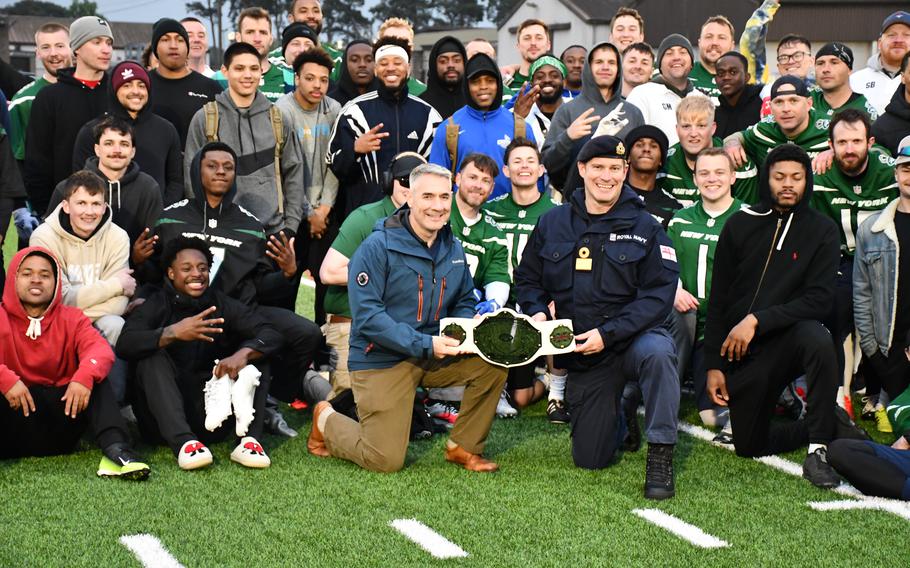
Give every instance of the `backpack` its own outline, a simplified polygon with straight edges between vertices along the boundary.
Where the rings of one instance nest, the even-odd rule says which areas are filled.
[[[457,167],[457,155],[459,131],[459,127],[454,121],[453,117],[450,116],[447,120],[446,127],[446,146],[450,160],[452,174],[455,175]],[[525,118],[514,114],[513,139],[521,137],[526,137],[527,128]]]
[[[274,163],[276,184],[276,188],[278,195],[278,210],[280,214],[284,215],[284,201],[281,177],[280,161],[280,157],[283,147],[283,129],[282,118],[280,110],[273,103],[269,110],[270,120],[276,142],[274,153]],[[219,140],[218,136],[219,116],[217,104],[215,101],[209,101],[203,107],[205,115],[205,134],[207,142],[214,142]]]

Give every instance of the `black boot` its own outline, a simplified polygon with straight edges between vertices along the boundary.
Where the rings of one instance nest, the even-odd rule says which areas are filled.
[[[675,489],[673,467],[674,444],[653,444],[649,443],[648,448],[644,494],[645,499],[661,500],[670,498],[675,495]]]
[[[641,447],[642,441],[642,437],[637,415],[637,410],[641,400],[641,393],[637,383],[632,382],[628,382],[624,389],[621,401],[621,406],[627,427],[627,432],[622,444],[622,450],[625,452],[637,452]]]
[[[269,395],[264,409],[264,427],[268,433],[294,438],[299,434],[288,425],[283,416],[279,410],[277,399]]]

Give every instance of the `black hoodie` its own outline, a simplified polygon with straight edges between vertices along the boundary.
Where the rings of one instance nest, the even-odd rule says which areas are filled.
[[[275,269],[265,254],[266,244],[264,228],[257,218],[233,201],[238,190],[235,182],[217,208],[210,207],[205,197],[200,174],[201,157],[207,145],[195,155],[190,168],[190,179],[194,198],[180,201],[164,209],[155,227],[159,239],[153,256],[136,268],[137,279],[142,283],[160,286],[165,278],[160,262],[163,244],[181,235],[203,239],[210,243],[215,259],[210,275],[212,287],[245,304],[255,306],[260,298],[289,293],[291,285],[281,272]]]
[[[746,85],[744,88],[736,105],[732,107],[724,95],[718,97],[718,106],[715,111],[715,120],[717,127],[714,135],[722,139],[734,133],[742,131],[758,122],[761,118],[761,111],[763,103],[761,92],[764,87],[764,84]]]
[[[134,120],[119,101],[110,85],[108,91],[109,99],[108,114],[119,117],[131,125],[134,131],[134,138],[133,142],[136,152],[133,162],[137,164],[140,170],[153,178],[157,183],[162,193],[164,203],[169,205],[183,198],[183,172],[182,157],[183,147],[176,129],[172,124],[152,111],[153,102],[151,90],[147,102]],[[93,128],[103,117],[99,117],[83,125],[77,136],[72,159],[72,167],[74,171],[83,168],[88,159],[95,156]]]
[[[715,253],[705,332],[705,361],[707,369],[725,369],[725,360],[720,357],[721,346],[730,330],[751,312],[758,320],[756,335],[749,347],[750,353],[756,353],[765,339],[801,321],[810,320],[822,321],[828,314],[832,303],[839,260],[839,239],[837,227],[830,218],[809,207],[813,189],[811,162],[805,152],[791,153],[785,149],[787,161],[800,161],[806,172],[806,190],[799,203],[790,211],[783,213],[773,210],[768,179],[771,164],[781,160],[779,150],[774,150],[762,166],[759,192],[760,202],[733,215],[724,226]]]
[[[133,245],[145,228],[151,228],[158,219],[162,210],[162,198],[157,184],[150,176],[140,171],[136,162],[131,162],[121,179],[117,181],[111,181],[99,170],[99,158],[93,157],[86,161],[85,168],[99,176],[107,185],[106,200],[113,214],[113,223],[126,231]],[[45,216],[50,215],[62,200],[66,181],[59,182],[52,195]]]
[[[108,110],[109,100],[107,86],[109,79],[106,73],[94,90],[88,87],[74,77],[75,67],[59,70],[57,83],[49,85],[40,91],[33,102],[26,137],[26,153],[23,180],[34,211],[42,212],[47,210],[48,202],[56,184],[65,179],[73,172],[72,158],[77,134],[86,123]]]
[[[466,100],[463,87],[466,82],[463,75],[458,85],[449,88],[438,74],[436,64],[440,54],[439,49],[446,44],[454,44],[461,55],[465,66],[467,62],[466,50],[461,42],[453,36],[445,36],[436,42],[431,50],[428,61],[427,82],[427,90],[419,97],[436,109],[444,120],[466,104]]]
[[[358,39],[350,42],[346,47],[342,58],[340,62],[340,75],[338,80],[328,91],[327,96],[337,101],[342,107],[348,102],[361,94],[354,83],[347,66],[348,51],[354,45],[360,44],[371,45],[369,41],[362,39]],[[371,81],[365,92],[375,91],[379,83],[374,75]]]
[[[905,95],[907,87],[901,83],[896,90],[884,112],[873,124],[872,133],[877,143],[888,149],[892,155],[897,155],[899,143],[905,136],[910,135],[910,106]]]

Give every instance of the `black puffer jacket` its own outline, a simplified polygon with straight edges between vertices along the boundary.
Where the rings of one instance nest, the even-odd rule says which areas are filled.
[[[898,146],[903,137],[910,135],[910,102],[907,101],[905,85],[899,85],[885,111],[873,124],[872,133],[877,143],[888,149],[892,155],[897,155]]]

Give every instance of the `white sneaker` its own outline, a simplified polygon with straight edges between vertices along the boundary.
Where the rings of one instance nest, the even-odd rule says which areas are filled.
[[[270,460],[264,451],[262,447],[255,438],[247,436],[242,438],[237,446],[230,455],[231,460],[244,466],[250,468],[266,468],[270,466]]]
[[[246,435],[249,427],[253,420],[255,412],[253,402],[256,388],[260,383],[261,372],[254,365],[247,365],[238,373],[238,377],[231,387],[231,401],[235,418],[235,432],[238,437],[242,437]]]
[[[204,400],[206,416],[205,423],[206,430],[215,431],[232,414],[231,409],[231,396],[232,382],[230,378],[226,375],[220,378],[214,377],[205,383],[204,388]]]
[[[502,392],[496,408],[496,415],[500,418],[512,418],[518,415],[518,411],[509,403],[505,389]]]
[[[181,448],[178,454],[178,466],[184,470],[192,470],[205,467],[213,463],[213,457],[209,449],[203,444],[197,440],[192,440],[185,443]]]

